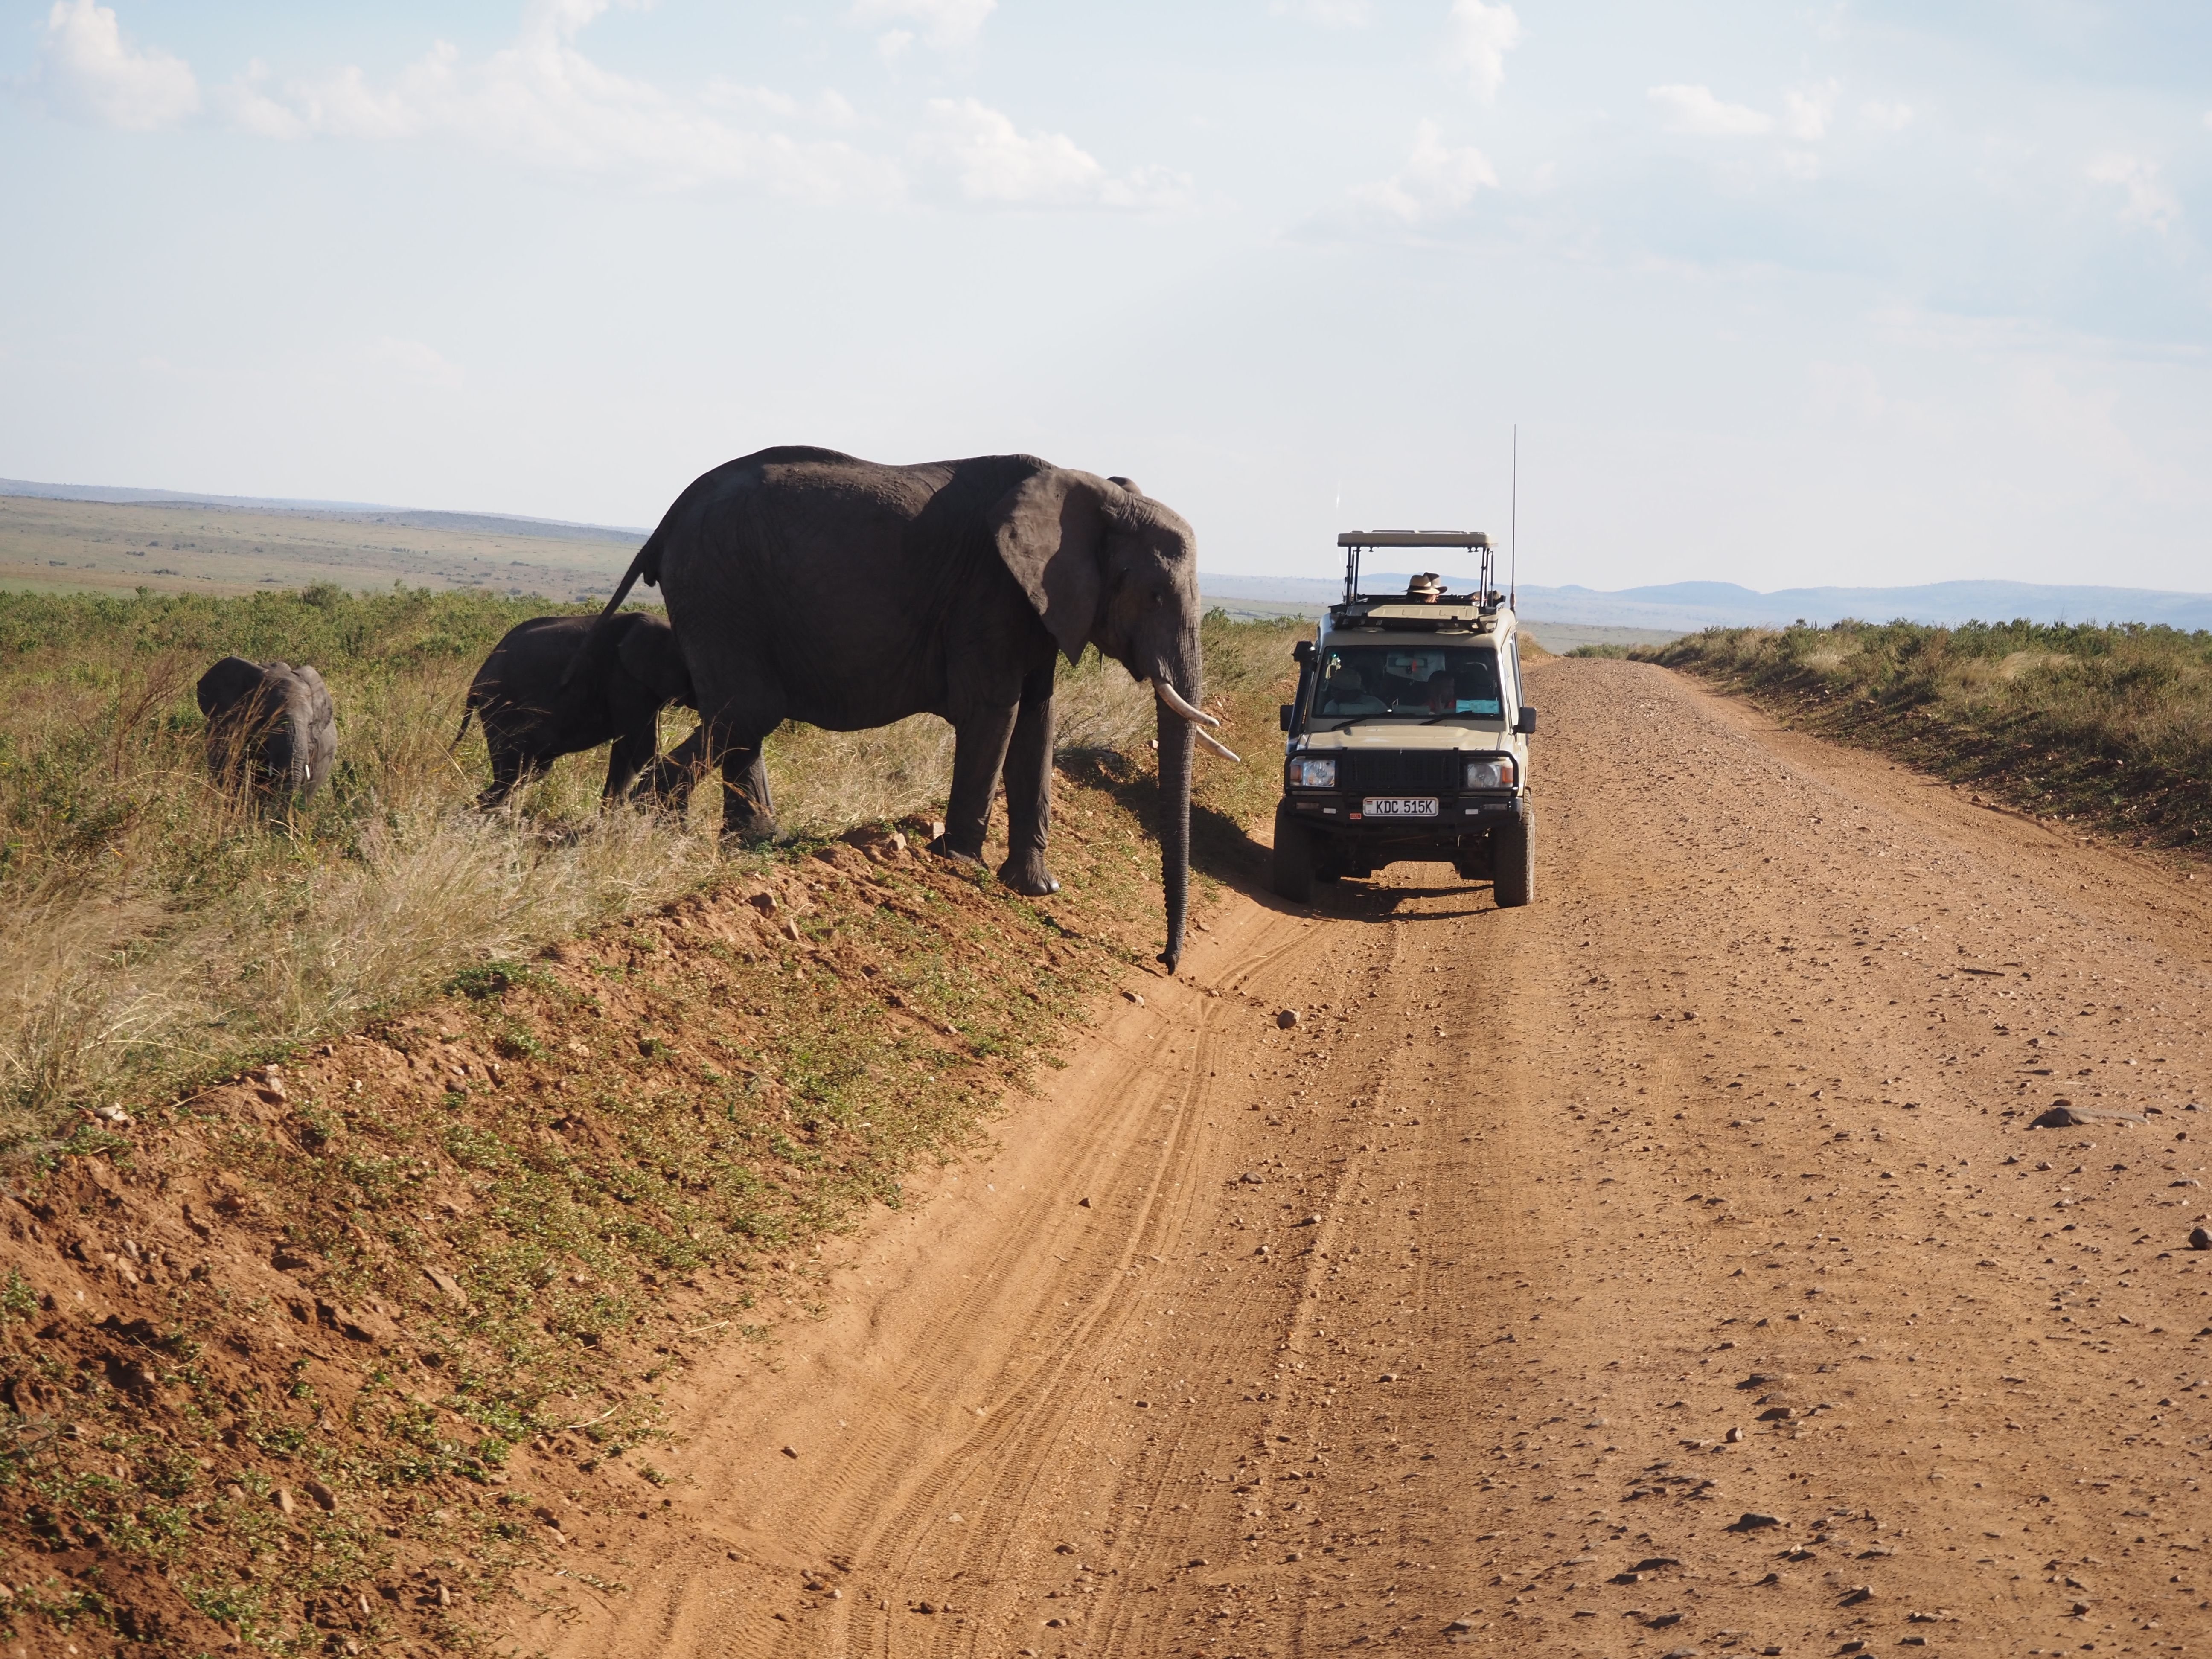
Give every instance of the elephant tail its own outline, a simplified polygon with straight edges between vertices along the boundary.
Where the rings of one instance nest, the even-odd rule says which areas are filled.
[[[659,572],[659,550],[667,524],[666,516],[639,550],[564,670],[560,684],[565,690],[581,666],[599,648],[612,620],[641,577],[650,586],[658,586]]]
[[[459,725],[448,749],[458,749],[465,736],[476,711],[475,704],[471,700],[465,708]]]

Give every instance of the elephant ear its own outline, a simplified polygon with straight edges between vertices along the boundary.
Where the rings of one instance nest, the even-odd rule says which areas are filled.
[[[681,703],[689,708],[696,703],[688,672],[672,627],[655,617],[639,615],[623,635],[616,653],[623,670],[665,703]]]
[[[234,655],[221,659],[203,675],[196,688],[196,697],[203,715],[211,720],[258,691],[264,677],[260,665]]]
[[[1031,477],[994,504],[990,518],[999,555],[1070,662],[1079,659],[1096,627],[1107,588],[1103,557],[1111,507],[1121,493],[1103,478],[1077,471],[1050,468]]]

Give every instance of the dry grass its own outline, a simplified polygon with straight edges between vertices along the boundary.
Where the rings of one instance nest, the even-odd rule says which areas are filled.
[[[484,770],[480,741],[449,750],[465,687],[483,647],[535,606],[416,594],[361,599],[326,591],[240,601],[0,599],[0,635],[13,646],[0,672],[0,821],[8,826],[0,890],[0,1079],[9,1140],[49,1132],[59,1111],[180,1083],[339,1029],[486,954],[504,954],[696,881],[718,859],[711,836],[637,812],[599,813],[592,757],[573,758],[512,811],[488,818],[469,808]],[[330,788],[303,807],[271,819],[215,787],[204,771],[193,684],[208,659],[227,650],[316,662],[341,708],[341,762]]]
[[[415,592],[357,597],[328,587],[240,599],[0,595],[0,1143],[48,1136],[70,1110],[171,1090],[348,1028],[483,957],[507,956],[696,885],[726,866],[717,839],[719,790],[701,789],[688,821],[598,807],[605,753],[569,757],[503,813],[486,817],[471,806],[487,775],[480,735],[450,749],[470,676],[493,641],[544,603]],[[339,708],[340,758],[330,787],[303,807],[272,820],[217,790],[204,773],[193,684],[210,660],[228,652],[316,665]],[[927,716],[850,735],[789,726],[769,744],[769,774],[786,831],[809,837],[939,805],[950,775],[953,735],[942,721]],[[1151,694],[1094,653],[1064,671],[1059,724],[1061,752],[1113,750],[1142,740],[1152,719]],[[1278,678],[1288,645],[1283,629],[1208,623],[1217,686]]]
[[[2092,822],[2149,842],[2201,848],[2212,838],[2212,634],[2141,625],[2039,625],[2020,622],[1942,629],[1902,623],[1781,629],[1713,629],[1635,656],[1697,672],[1758,696],[1823,732],[1900,755],[1945,776],[1990,790],[2029,811]]]

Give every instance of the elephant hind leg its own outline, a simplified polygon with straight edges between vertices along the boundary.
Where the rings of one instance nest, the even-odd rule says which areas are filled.
[[[545,770],[544,759],[521,748],[495,747],[490,751],[494,778],[490,787],[478,794],[476,801],[480,809],[492,810],[504,804],[514,792]]]
[[[749,747],[732,746],[722,751],[720,761],[725,787],[723,833],[725,838],[756,842],[773,842],[779,830],[760,744],[757,740]]]
[[[608,771],[603,792],[603,801],[614,801],[628,793],[640,775],[655,758],[658,738],[657,712],[634,725],[617,736],[611,750]]]
[[[1022,696],[1003,766],[1008,809],[1008,856],[998,872],[1000,879],[1013,890],[1030,896],[1043,896],[1060,890],[1060,884],[1047,867],[1046,850],[1050,824],[1050,768],[1054,728],[1054,667],[1048,665],[1024,680]]]
[[[690,795],[708,767],[705,726],[702,725],[667,755],[657,757],[632,790],[631,799],[647,802],[664,811],[679,815],[687,811]]]
[[[981,709],[956,722],[954,761],[943,837],[931,847],[939,854],[969,861],[981,861],[988,834],[992,800],[1007,758],[1009,742],[1017,723],[1018,704]]]

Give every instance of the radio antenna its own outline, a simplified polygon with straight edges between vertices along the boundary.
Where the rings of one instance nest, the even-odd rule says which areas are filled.
[[[1508,607],[1517,613],[1517,422],[1513,426],[1510,511],[1509,532],[1509,553],[1510,565]]]

